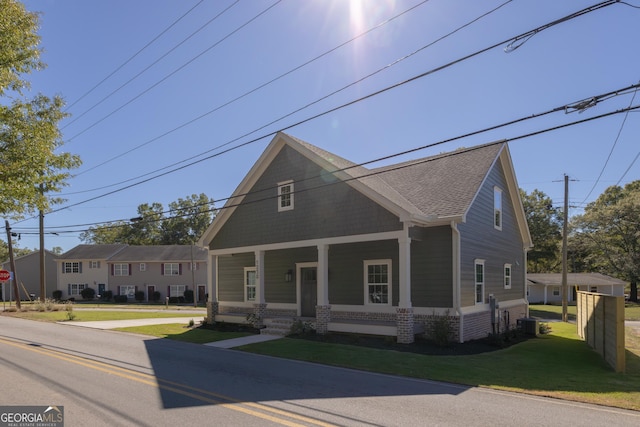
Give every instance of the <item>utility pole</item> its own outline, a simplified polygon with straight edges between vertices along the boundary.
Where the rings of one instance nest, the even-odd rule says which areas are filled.
[[[39,212],[39,238],[40,248],[39,252],[40,258],[40,301],[44,302],[46,298],[45,265],[45,259],[44,236],[44,214],[41,209]]]
[[[13,276],[13,289],[15,297],[16,307],[19,311],[21,309],[20,298],[18,288],[17,274],[16,272],[15,263],[12,245],[12,241],[11,230],[8,220],[5,220],[5,224],[7,235],[8,248],[9,252],[10,261],[10,265]]]
[[[567,311],[568,301],[567,269],[567,241],[568,219],[568,195],[569,177],[565,173],[564,178],[564,196],[563,229],[562,252],[562,321],[567,323],[568,319]]]

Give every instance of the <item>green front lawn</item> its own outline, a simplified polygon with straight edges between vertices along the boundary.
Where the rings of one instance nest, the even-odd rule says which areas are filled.
[[[163,338],[167,338],[179,341],[201,344],[247,336],[252,334],[243,332],[232,332],[218,331],[196,328],[190,328],[182,324],[164,324],[158,325],[121,328],[113,329],[119,331],[143,334]]]
[[[240,350],[261,354],[376,372],[500,389],[631,409],[640,410],[640,338],[627,351],[627,374],[618,374],[612,371],[599,356],[578,338],[573,324],[551,323],[552,333],[502,350],[470,356],[433,356],[368,348],[348,345],[324,343],[288,338],[240,347]]]
[[[96,321],[121,320],[151,318],[194,317],[200,317],[200,313],[172,313],[160,312],[118,311],[98,310],[94,311],[74,310],[73,313],[75,317],[73,321]],[[35,311],[3,312],[3,315],[35,320],[55,322],[60,321],[68,321],[67,312],[63,309],[58,311],[49,311],[43,312]]]

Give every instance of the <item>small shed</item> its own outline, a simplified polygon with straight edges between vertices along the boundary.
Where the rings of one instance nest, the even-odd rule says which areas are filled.
[[[599,273],[567,273],[567,282],[569,291],[568,296],[568,301],[573,303],[576,299],[576,292],[580,291],[593,292],[616,296],[624,296],[624,290],[627,283],[621,280]],[[531,273],[527,275],[527,295],[529,303],[562,303],[562,273]]]

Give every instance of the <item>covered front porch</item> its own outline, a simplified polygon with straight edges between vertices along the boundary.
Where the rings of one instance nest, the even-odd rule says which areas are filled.
[[[393,336],[401,343],[412,343],[416,333],[423,332],[422,320],[415,321],[411,298],[411,240],[407,229],[398,231],[358,236],[347,236],[324,239],[320,241],[292,242],[229,250],[209,250],[210,265],[215,266],[210,272],[209,285],[208,317],[217,321],[240,323],[251,323],[258,327],[267,329],[285,320],[310,322],[317,333],[346,332]]]

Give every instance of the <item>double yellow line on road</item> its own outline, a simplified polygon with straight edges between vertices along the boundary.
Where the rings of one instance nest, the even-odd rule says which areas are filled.
[[[186,396],[202,402],[209,403],[289,427],[301,427],[311,425],[323,427],[334,427],[334,425],[323,421],[265,405],[251,402],[246,402],[227,396],[184,384],[162,379],[152,375],[90,359],[81,357],[47,348],[15,341],[0,337],[0,343],[79,365],[91,369],[154,387]]]

